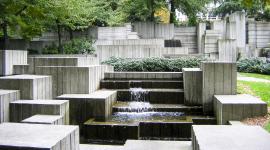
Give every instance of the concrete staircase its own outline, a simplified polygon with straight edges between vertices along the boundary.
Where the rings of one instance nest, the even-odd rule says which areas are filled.
[[[194,124],[216,124],[216,119],[213,117],[207,117],[202,115],[203,113],[202,106],[184,106],[183,75],[179,72],[130,72],[106,72],[104,80],[101,80],[101,88],[108,90],[112,90],[117,91],[117,100],[112,107],[112,117],[104,121],[99,121],[93,118],[84,123],[84,137],[89,142],[108,142],[123,143],[128,139],[158,139],[189,140],[191,137],[191,126]]]

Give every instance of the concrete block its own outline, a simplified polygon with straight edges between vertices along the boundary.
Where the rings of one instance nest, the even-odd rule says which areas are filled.
[[[13,122],[20,122],[23,120],[38,114],[45,115],[58,115],[63,116],[64,124],[68,125],[69,123],[69,101],[65,100],[19,100],[10,103],[10,121]]]
[[[50,125],[33,124],[15,123],[4,123],[0,125],[0,149],[3,150],[79,150],[79,128],[76,126],[72,126],[56,125],[58,126]]]
[[[270,135],[267,131],[262,128],[258,126],[253,126],[231,125],[197,125],[193,125],[192,128],[192,144],[193,150],[268,150],[270,146],[269,139],[270,139]]]
[[[109,71],[111,71],[111,67],[106,65],[98,65],[96,66],[81,67],[69,66],[63,66],[65,67],[59,66],[52,66],[36,67],[36,74],[47,75],[53,76],[52,77],[52,92],[53,98],[63,94],[88,94],[95,91],[95,90],[99,89],[100,85],[100,79],[101,81],[104,77],[104,72]]]
[[[70,124],[77,124],[81,125],[90,118],[95,118],[96,120],[105,121],[111,116],[112,112],[112,106],[116,101],[117,93],[116,91],[106,90],[101,90],[88,94],[65,94],[57,97],[57,99],[68,99],[70,102]]]
[[[218,40],[218,45],[219,57],[219,61],[230,62],[236,62],[237,60],[238,53],[237,52],[236,43],[237,45],[236,40],[226,39],[224,40]]]
[[[22,123],[35,124],[44,124],[59,125],[64,125],[64,120],[63,116],[55,115],[34,115],[34,116],[27,118],[21,121]]]
[[[0,50],[0,76],[11,75],[13,74],[13,65],[20,65],[27,64],[27,51],[19,50]]]
[[[259,99],[250,95],[242,94],[244,95],[216,95],[214,96],[215,104],[215,111],[217,119],[218,124],[227,124],[229,120],[234,121],[239,121],[243,119],[251,117],[264,116],[268,113],[267,107],[267,103],[266,103]]]
[[[203,73],[203,86],[202,95],[204,113],[207,114],[212,114],[213,112],[213,106],[214,108],[213,101],[214,95],[235,95],[236,93],[237,72],[236,63],[228,62],[202,62],[201,65],[201,69]]]
[[[5,122],[9,122],[10,118],[9,113],[10,115],[9,110],[10,110],[9,103],[17,100],[20,99],[20,92],[16,90],[1,90],[0,88],[0,123]]]
[[[184,89],[185,102],[184,100],[184,103],[186,105],[202,105],[202,72],[200,68],[184,68],[182,69],[183,73]]]
[[[0,87],[1,89],[20,90],[20,98],[23,99],[50,99],[52,98],[52,94],[51,91],[52,87],[51,85],[52,79],[50,76],[32,75],[13,75],[15,76],[10,76],[0,77]]]

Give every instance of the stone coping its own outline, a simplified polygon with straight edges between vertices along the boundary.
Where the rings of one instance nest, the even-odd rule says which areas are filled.
[[[38,114],[23,120],[22,122],[25,123],[51,123],[49,124],[53,123],[58,120],[62,118],[63,118],[63,116],[57,115],[42,115]]]
[[[0,79],[37,79],[49,77],[50,76],[36,75],[32,75],[25,74],[21,75],[16,75],[8,76],[0,77]]]
[[[92,93],[88,94],[65,94],[57,97],[57,98],[66,99],[72,98],[77,99],[105,99],[110,96],[116,92],[115,90],[99,90]]]
[[[260,99],[250,95],[246,94],[241,94],[239,95],[214,95],[214,96],[217,100],[223,104],[267,104],[261,100]]]
[[[68,102],[68,100],[18,100],[10,103],[15,104],[43,104],[50,105],[50,104],[54,105],[58,105]]]

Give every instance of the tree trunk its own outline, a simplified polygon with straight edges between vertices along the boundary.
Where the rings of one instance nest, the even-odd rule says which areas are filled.
[[[68,27],[70,40],[73,40],[74,36],[73,35],[73,31],[70,27],[69,29]]]
[[[150,8],[151,12],[150,21],[154,22],[154,12],[155,14],[154,5],[154,0],[150,0]]]
[[[170,0],[171,7],[170,16],[170,23],[174,23],[175,15],[175,5],[174,0]]]
[[[62,29],[60,24],[59,21],[55,21],[57,22],[57,26],[58,38],[58,50],[62,55],[64,53],[62,45],[62,38],[61,29]]]
[[[6,50],[8,47],[9,41],[8,34],[8,30],[7,27],[8,29],[7,25],[8,27],[7,22],[5,22],[2,24],[3,36],[3,50]]]

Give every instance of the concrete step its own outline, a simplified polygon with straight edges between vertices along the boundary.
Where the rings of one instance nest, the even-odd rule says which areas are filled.
[[[125,122],[127,123],[111,122],[97,122],[93,120],[95,119],[91,119],[84,123],[84,133],[83,131],[84,136],[87,140],[87,142],[94,143],[98,142],[107,143],[113,143],[124,144],[124,142],[128,139],[139,139],[139,123],[131,123]]]
[[[20,122],[25,119],[33,116],[38,114],[47,115],[58,115],[63,116],[64,122],[64,124],[68,125],[69,123],[69,101],[65,100],[19,100],[10,103],[10,121],[13,122]]]
[[[60,95],[67,94],[89,94],[97,90],[100,86],[100,82],[104,77],[104,72],[112,69],[112,67],[105,65],[98,65],[94,66],[81,67],[73,66],[52,66],[36,67],[35,73],[38,74],[44,75],[48,75],[52,76],[53,86],[53,98],[54,98]]]
[[[21,121],[21,123],[36,124],[43,124],[58,125],[64,125],[64,120],[63,116],[57,115],[34,115],[34,116],[27,118]]]
[[[176,80],[181,81],[183,76],[182,73],[183,72],[106,72],[105,75],[105,79],[111,80],[109,79],[116,80]]]
[[[264,150],[269,150],[270,144],[269,140],[270,138],[270,134],[260,126],[256,126],[234,125],[206,125],[202,126],[198,125],[194,125],[193,127],[192,125],[192,141],[193,149],[198,150],[226,150],[230,149],[239,150],[257,150],[255,149]]]
[[[150,140],[127,140],[125,144],[125,145],[118,146],[120,145],[106,145],[88,144],[80,144],[80,150],[192,150],[192,145],[191,141],[168,141]]]
[[[108,90],[99,90],[90,94],[65,94],[57,97],[57,99],[62,100],[69,100],[70,105],[69,110],[69,112],[70,124],[75,125],[81,125],[90,118],[94,118],[97,120],[104,121],[108,119],[111,116],[112,112],[112,106],[116,100],[116,91]]]
[[[50,76],[32,75],[12,75],[14,76],[10,76],[0,77],[0,89],[19,90],[20,90],[20,98],[23,99],[51,99],[52,97],[52,79]]]
[[[143,90],[144,93],[139,94],[141,101],[151,102],[149,103],[153,104],[183,104],[184,102],[184,91],[181,89],[143,89]],[[120,101],[130,102],[131,101],[136,101],[136,96],[131,96],[131,90],[127,89],[117,89],[117,100]]]
[[[23,50],[0,50],[0,76],[12,75],[14,72],[13,64],[14,65],[20,65],[27,64],[27,51]]]
[[[191,141],[168,141],[150,140],[127,140],[124,146],[124,149],[127,150],[192,150],[192,145]]]
[[[79,129],[77,126],[51,125],[32,124],[16,123],[4,123],[0,125],[0,149],[3,150],[42,150],[79,150]]]
[[[134,112],[147,111],[152,112],[150,111],[161,112],[182,112],[186,114],[184,115],[200,115],[203,113],[202,106],[187,106],[180,104],[150,104],[142,102],[122,102],[118,101],[114,106],[113,104],[113,112]]]
[[[179,81],[173,80],[172,81],[168,80],[102,80],[101,83],[101,88],[110,89],[126,89],[139,87],[144,88],[163,88],[176,89],[183,88],[183,81]]]
[[[17,100],[20,99],[20,94],[18,90],[4,90],[0,89],[0,123],[5,122],[9,122],[10,118],[9,114],[10,106],[9,108],[9,103]]]

